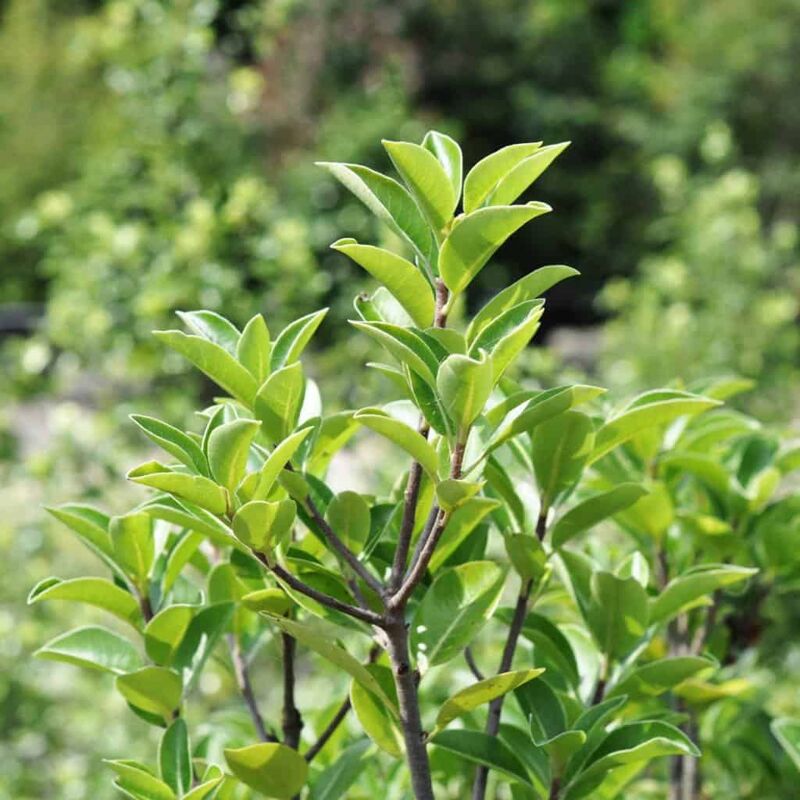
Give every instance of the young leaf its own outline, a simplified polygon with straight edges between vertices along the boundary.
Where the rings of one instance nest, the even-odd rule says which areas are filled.
[[[130,797],[140,800],[176,800],[176,796],[168,785],[134,762],[126,761],[107,761],[110,767],[116,772],[119,777],[114,783],[115,787]]]
[[[155,331],[155,337],[182,355],[233,397],[248,406],[252,405],[257,387],[256,381],[247,369],[243,366],[224,348],[204,338],[185,334],[179,330]]]
[[[141,623],[141,614],[137,601],[131,593],[105,579],[92,577],[76,578],[67,580],[51,577],[40,581],[31,591],[28,597],[28,603],[32,604],[46,600],[60,600],[80,602],[100,608],[116,616],[136,628]]]
[[[526,669],[510,672],[500,673],[492,677],[480,681],[454,694],[441,706],[436,719],[436,725],[432,736],[444,728],[453,720],[496,698],[501,696],[534,679],[545,671],[542,669]]]
[[[98,626],[85,626],[71,631],[54,638],[34,653],[35,658],[59,661],[91,669],[120,674],[136,669],[142,662],[136,649],[128,640],[105,628]]]
[[[245,474],[251,444],[260,427],[258,421],[247,419],[236,419],[218,427],[210,434],[208,442],[208,459],[212,475],[215,481],[228,489],[231,494],[235,491]]]
[[[240,331],[228,320],[215,312],[207,310],[186,312],[178,311],[177,315],[185,325],[198,335],[223,348],[232,355],[236,355],[237,347],[240,337]]]
[[[269,372],[271,347],[269,330],[263,316],[258,314],[251,318],[245,327],[238,342],[236,350],[236,356],[239,361],[251,374],[259,385],[263,382]]]
[[[370,531],[370,508],[362,496],[355,492],[346,491],[338,494],[332,499],[326,510],[325,517],[331,527],[351,550],[358,553],[363,548]]]
[[[435,386],[435,374],[438,368],[438,361],[428,345],[423,339],[410,330],[388,323],[351,321],[351,325],[367,334],[376,341],[400,362],[415,372],[431,386]]]
[[[405,142],[383,140],[383,145],[398,172],[416,200],[423,213],[436,231],[441,231],[451,219],[458,200],[449,177],[435,155],[421,145]]]
[[[634,698],[658,696],[699,672],[713,668],[716,663],[706,658],[691,656],[682,656],[660,659],[637,667],[619,680],[606,694],[607,699],[624,695]]]
[[[158,612],[148,623],[144,631],[144,638],[145,650],[150,659],[157,664],[163,666],[169,666],[193,618],[196,609],[192,606],[181,604],[168,605]]]
[[[673,618],[683,610],[705,596],[710,595],[717,590],[747,579],[756,573],[757,569],[721,564],[706,564],[694,567],[671,581],[657,598],[653,599],[650,606],[650,619],[652,623],[661,623]]]
[[[535,153],[541,146],[543,142],[531,142],[511,145],[503,148],[487,156],[477,163],[467,174],[464,184],[464,211],[469,213],[476,209],[484,202],[501,179],[517,166],[521,161]]]
[[[306,427],[289,436],[275,446],[258,473],[256,484],[252,494],[252,500],[265,500],[282,470],[292,458],[311,431],[312,427]]]
[[[551,542],[554,549],[562,546],[568,541],[580,533],[589,529],[603,520],[616,514],[632,505],[648,491],[641,484],[629,483],[623,483],[608,491],[591,497],[576,505],[563,515],[551,528]]]
[[[435,483],[437,481],[438,461],[437,453],[421,434],[378,408],[366,408],[357,412],[354,417],[357,422],[373,430],[398,445],[419,462]]]
[[[459,432],[464,434],[480,414],[489,398],[493,385],[493,364],[484,351],[477,359],[458,354],[451,355],[444,360],[439,368],[436,379],[436,386],[444,409],[456,425]]]
[[[460,147],[456,141],[445,134],[435,131],[429,131],[424,137],[422,145],[437,158],[449,180],[457,203],[461,194],[462,182],[463,159]]]
[[[398,182],[369,168],[353,164],[318,162],[318,166],[322,167],[328,171],[366,205],[375,216],[401,237],[407,240],[422,258],[427,260],[430,256],[432,244],[431,237],[428,227],[417,206],[409,194]]]
[[[587,615],[587,622],[602,652],[610,658],[622,658],[629,653],[644,635],[648,622],[648,600],[646,592],[639,582],[633,578],[621,579],[608,572],[601,571],[593,574],[591,582],[591,599]]]
[[[403,736],[397,720],[393,715],[372,692],[368,691],[357,681],[352,680],[350,690],[350,697],[354,712],[363,729],[379,748],[397,758],[402,758],[404,751]],[[394,696],[394,687],[391,669],[382,665],[370,664],[365,667],[380,685],[388,696]]]
[[[495,563],[488,561],[475,561],[445,570],[439,575],[423,598],[415,613],[411,627],[411,645],[419,663],[431,666],[445,663],[461,653],[492,614],[500,598],[505,577],[504,571]]]
[[[242,506],[236,513],[233,519],[233,531],[237,538],[247,546],[258,552],[269,553],[287,537],[296,516],[297,507],[294,500],[287,499],[275,502],[251,501]]]
[[[258,390],[254,407],[256,417],[260,420],[263,431],[271,441],[276,442],[283,440],[297,427],[305,389],[305,381],[302,366],[298,361],[272,373]]]
[[[308,773],[308,766],[305,760],[297,751],[278,743],[262,743],[236,749],[226,748],[224,754],[227,763],[233,774],[246,785],[268,797],[289,800],[299,793],[306,782]]]
[[[571,142],[564,142],[543,147],[521,161],[500,180],[486,201],[486,205],[508,205],[512,203],[524,192],[529,188],[532,184],[568,146]]]
[[[187,727],[184,719],[178,718],[171,723],[162,736],[159,745],[158,758],[161,777],[179,797],[184,797],[192,787],[192,773],[191,754]]]
[[[129,417],[145,434],[150,439],[167,452],[177,458],[185,465],[201,475],[209,476],[208,467],[204,453],[196,441],[187,434],[171,425],[151,417],[133,414]]]
[[[531,203],[523,206],[497,206],[478,210],[458,219],[442,245],[439,257],[439,272],[447,288],[455,295],[463,292],[497,249],[517,230],[532,219],[552,210],[546,203]]]
[[[448,478],[438,483],[435,488],[437,499],[441,508],[450,512],[455,510],[460,507],[479,492],[484,484]]]
[[[183,800],[206,800],[211,797],[213,792],[224,782],[224,776],[219,776],[203,782],[187,793],[183,796]]]
[[[435,303],[431,287],[418,268],[407,260],[383,248],[359,244],[353,239],[341,239],[330,246],[335,250],[348,256],[388,289],[419,327],[424,328],[432,324],[435,308]]]
[[[112,518],[110,522],[110,533],[114,549],[115,559],[126,572],[140,588],[146,586],[147,580],[154,558],[154,543],[151,516],[140,512]]]
[[[196,476],[171,471],[157,462],[148,462],[132,470],[127,474],[127,478],[132,481],[143,485],[158,489],[186,500],[208,510],[213,514],[224,514],[227,509],[228,499],[226,490],[209,479],[202,476]]]
[[[147,666],[118,677],[116,681],[116,688],[130,704],[141,711],[171,720],[173,713],[179,708],[183,688],[180,675],[169,669],[158,666]]]
[[[185,500],[180,501],[168,495],[162,495],[139,506],[137,510],[148,514],[155,519],[160,519],[202,535],[218,546],[237,546],[232,537],[230,528],[213,514],[206,510]],[[165,586],[165,591],[169,588]]]
[[[270,370],[275,371],[296,362],[327,314],[328,309],[324,308],[318,311],[308,314],[290,323],[278,336],[273,346],[270,361]]]
[[[69,527],[91,550],[116,571],[120,571],[113,559],[113,547],[108,530],[110,518],[106,515],[90,506],[81,504],[65,504],[58,507],[50,507],[46,508],[49,514]]]

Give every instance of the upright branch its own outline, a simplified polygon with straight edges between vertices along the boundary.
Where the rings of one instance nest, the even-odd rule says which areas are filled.
[[[244,701],[260,741],[267,742],[277,742],[278,738],[267,730],[263,717],[258,707],[249,674],[249,669],[237,637],[233,634],[229,634],[227,638],[237,685]]]
[[[299,746],[303,722],[295,701],[295,664],[296,642],[294,638],[283,631],[281,637],[283,665],[283,705],[282,720],[283,742],[288,747],[297,750]]]

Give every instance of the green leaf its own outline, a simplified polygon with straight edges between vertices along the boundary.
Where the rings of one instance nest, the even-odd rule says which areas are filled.
[[[316,312],[313,312],[298,319],[289,324],[278,336],[272,348],[270,367],[274,371],[290,365],[296,362],[327,314],[328,309],[324,308]]]
[[[188,731],[186,723],[181,717],[171,723],[162,736],[159,746],[158,757],[161,777],[179,797],[183,797],[192,787],[192,767]]]
[[[508,310],[522,303],[539,298],[547,290],[563,280],[580,274],[577,270],[571,267],[562,265],[548,265],[535,270],[499,292],[481,308],[471,321],[467,330],[467,340],[471,345],[480,334],[482,330]]]
[[[34,653],[36,658],[59,661],[87,668],[118,674],[127,672],[138,667],[141,662],[140,656],[133,645],[128,640],[105,628],[98,626],[86,626],[78,628],[54,638]]]
[[[238,342],[236,350],[236,356],[239,361],[250,373],[259,385],[263,382],[269,372],[271,348],[269,329],[262,315],[256,314],[249,321],[245,327]]]
[[[493,386],[493,364],[484,351],[478,359],[458,354],[449,355],[439,367],[436,380],[437,389],[444,409],[457,426],[459,432],[464,433],[481,413],[491,393]]]
[[[208,459],[212,475],[215,481],[228,489],[231,494],[235,491],[245,474],[251,444],[260,427],[258,421],[249,419],[235,419],[214,429],[208,438]]]
[[[503,536],[506,552],[514,569],[523,581],[541,578],[546,569],[547,555],[540,541],[536,536],[527,534],[503,533]]]
[[[112,518],[110,522],[110,533],[114,550],[115,559],[126,572],[140,588],[146,587],[147,581],[154,557],[154,544],[152,518],[146,514],[138,512]]]
[[[252,494],[252,500],[265,500],[270,492],[282,470],[290,461],[301,445],[312,430],[309,426],[292,434],[277,444],[264,463],[259,472],[255,488]]]
[[[318,166],[322,167],[328,171],[357,197],[380,220],[401,237],[407,240],[424,260],[430,257],[432,243],[429,229],[416,204],[407,191],[396,181],[369,168],[353,164],[318,162]]]
[[[463,292],[497,249],[517,230],[535,217],[553,210],[546,203],[531,203],[523,206],[496,206],[475,211],[458,219],[442,245],[439,257],[439,272],[446,286],[455,296]]]
[[[683,681],[702,671],[714,667],[716,663],[706,658],[691,656],[682,656],[660,659],[637,667],[623,677],[607,692],[606,697],[610,698],[625,695],[635,698],[648,697],[657,697]]]
[[[467,730],[444,730],[431,739],[431,744],[455,754],[471,762],[489,767],[514,781],[518,781],[526,785],[531,785],[531,779],[524,765],[509,747],[498,738],[479,731]]]
[[[489,196],[500,180],[526,158],[532,155],[541,148],[542,142],[535,142],[510,145],[487,156],[478,162],[467,174],[464,184],[464,210],[468,213],[478,208]]]
[[[532,184],[570,144],[569,141],[542,147],[521,161],[500,180],[486,201],[487,205],[508,205],[512,203],[524,192],[529,188]]]
[[[180,706],[183,688],[180,675],[172,670],[158,666],[147,666],[118,677],[116,681],[116,688],[131,705],[140,710],[170,720],[173,714]]]
[[[205,607],[194,616],[172,660],[173,669],[181,671],[187,691],[191,688],[198,678],[207,660],[228,626],[234,611],[234,603],[221,603]]]
[[[791,760],[797,770],[800,770],[800,721],[788,718],[777,718],[772,721],[770,726],[773,733]]]
[[[361,424],[375,431],[399,446],[417,460],[435,483],[437,481],[438,461],[438,454],[421,434],[378,408],[365,408],[355,414],[354,419]]]
[[[206,798],[210,798],[215,789],[221,785],[224,780],[223,775],[209,780],[205,781],[183,796],[183,800],[206,800]]]
[[[168,785],[134,762],[114,760],[106,762],[119,776],[114,785],[130,797],[139,798],[139,800],[175,800],[175,795]]]
[[[240,339],[240,331],[228,320],[215,312],[207,310],[186,312],[178,311],[177,315],[186,326],[199,336],[223,348],[232,355],[236,354],[238,343]]]
[[[542,680],[523,685],[515,690],[515,695],[525,718],[529,720],[532,739],[536,744],[543,744],[553,740],[565,731],[567,726],[567,719],[563,704],[555,691],[546,681]]]
[[[458,199],[461,195],[462,181],[463,159],[460,147],[456,141],[445,134],[435,131],[429,131],[424,137],[422,145],[437,158],[449,180],[457,203]]]
[[[255,413],[261,423],[262,430],[271,441],[276,442],[283,440],[294,430],[297,425],[305,391],[305,380],[301,364],[298,362],[272,373],[260,388],[255,398]]]
[[[400,373],[399,377],[402,382],[401,390],[410,389],[413,402],[418,407],[433,430],[445,436],[453,434],[452,425],[435,390],[412,370],[404,366],[404,373]]]
[[[441,707],[436,718],[436,727],[432,735],[445,727],[453,720],[497,698],[534,679],[545,671],[541,669],[525,669],[510,672],[500,673],[492,677],[480,681],[452,695]]]
[[[460,507],[479,492],[484,484],[449,478],[441,481],[436,485],[435,490],[440,507],[446,511],[451,512]]]
[[[643,721],[620,726],[607,735],[592,754],[585,768],[571,783],[565,796],[570,800],[588,796],[610,771],[637,762],[646,762],[658,757],[677,755],[698,757],[699,752],[694,744],[679,730],[673,726],[659,721]]]
[[[201,534],[215,544],[221,546],[237,545],[233,539],[231,530],[220,520],[208,511],[185,500],[180,501],[168,495],[163,495],[140,506],[138,510],[148,514],[155,519],[160,519]],[[180,564],[178,571],[184,565]]]
[[[544,509],[549,509],[571,490],[580,477],[593,448],[595,436],[591,419],[583,413],[570,410],[549,419],[539,424],[533,437],[532,459],[540,496],[541,504]]]
[[[659,481],[653,481],[648,486],[648,493],[641,497],[627,509],[619,513],[617,521],[625,527],[632,530],[637,534],[645,533],[657,542],[661,540],[675,518],[675,512],[671,495],[665,484]]]
[[[462,504],[451,514],[432,557],[430,563],[429,568],[432,573],[436,573],[439,569],[453,554],[458,548],[470,535],[486,516],[501,504],[495,499],[483,497],[473,497]]]
[[[278,743],[262,743],[236,749],[226,748],[224,754],[227,764],[235,776],[249,787],[268,797],[283,800],[291,800],[305,785],[308,773],[308,766],[305,760],[297,751]]]
[[[309,623],[302,623],[269,613],[263,614],[279,628],[292,636],[299,642],[340,668],[378,698],[396,719],[398,716],[398,711],[373,675],[357,660],[345,650],[332,642],[330,634],[320,625],[313,625]]]
[[[169,666],[193,618],[196,609],[192,606],[181,604],[174,604],[166,607],[159,611],[147,624],[144,631],[145,650],[150,659],[157,664],[164,666]]]
[[[288,539],[288,534],[296,517],[297,507],[292,499],[271,502],[261,501],[251,501],[242,506],[236,513],[233,519],[233,530],[236,537],[243,543],[257,552],[269,553],[285,539]]]
[[[133,414],[130,418],[145,434],[151,440],[167,452],[180,460],[186,466],[202,475],[209,476],[208,467],[204,453],[196,441],[187,434],[172,425],[151,417]]]
[[[370,531],[370,507],[360,494],[352,491],[345,491],[336,495],[331,501],[326,510],[325,517],[331,527],[350,549],[356,552],[360,551],[366,541]]]
[[[225,514],[228,504],[228,499],[226,490],[208,478],[180,473],[172,471],[157,462],[148,462],[132,470],[127,474],[127,478],[136,483],[155,488],[191,502],[215,514]]]
[[[541,614],[529,612],[526,617],[520,634],[533,644],[534,661],[547,666],[549,679],[554,682],[557,674],[573,685],[579,684],[579,674],[577,661],[570,642],[553,622]],[[512,609],[501,608],[496,613],[496,617],[506,625],[510,625],[513,613]]]
[[[370,754],[374,751],[369,741],[363,740],[351,745],[337,755],[333,763],[322,772],[315,780],[310,791],[309,800],[339,800],[346,797],[349,789],[361,773],[370,762]]]
[[[587,622],[603,653],[612,658],[621,658],[628,654],[639,642],[644,634],[648,623],[648,600],[646,592],[635,578],[621,579],[609,572],[601,571],[593,574],[591,581],[591,599],[587,615]]]
[[[268,588],[248,593],[241,598],[243,604],[249,609],[257,613],[266,612],[277,615],[284,615],[293,607],[293,603],[283,590],[279,588]]]
[[[647,395],[641,397],[631,403],[625,411],[605,423],[597,432],[595,448],[591,458],[592,462],[596,461],[643,430],[667,424],[680,417],[694,415],[721,404],[716,400],[683,392],[669,392],[669,396],[662,400],[663,393],[656,393],[652,401],[647,400]]]
[[[113,569],[119,573],[119,569],[113,558],[113,547],[108,530],[110,518],[106,515],[90,506],[81,504],[65,504],[57,507],[46,507],[47,512],[70,528],[88,547]]]
[[[406,142],[382,140],[383,145],[398,172],[416,200],[423,213],[436,231],[441,231],[452,217],[458,198],[454,191],[450,178],[436,156],[423,146]]]
[[[153,332],[155,337],[186,358],[231,396],[248,406],[252,405],[257,387],[256,381],[247,369],[222,347],[212,342],[197,336],[188,335],[175,330]]]
[[[386,708],[373,692],[369,691],[355,679],[351,682],[350,697],[353,709],[363,729],[379,748],[397,758],[402,758],[404,751],[403,735],[396,718],[390,710]],[[394,697],[394,686],[391,670],[385,666],[371,663],[365,667],[380,685],[387,696]]]
[[[669,582],[665,589],[650,604],[650,619],[652,623],[661,623],[673,618],[701,598],[712,594],[717,590],[747,579],[756,573],[758,569],[722,564],[707,564],[694,567]]]
[[[393,324],[378,322],[365,322],[351,321],[351,325],[365,333],[387,350],[392,356],[415,372],[431,386],[435,386],[435,374],[438,369],[438,362],[433,352],[423,339],[407,329]]]
[[[39,582],[31,591],[28,597],[28,603],[32,604],[46,600],[59,600],[80,602],[100,608],[116,616],[134,627],[138,627],[141,621],[141,615],[137,601],[132,594],[109,581],[101,578],[87,577],[65,580],[55,577],[50,577]]]
[[[637,500],[648,492],[641,484],[629,483],[622,483],[609,491],[590,497],[576,505],[562,516],[553,526],[551,530],[551,542],[553,548],[559,548],[577,535],[634,504]]]
[[[409,261],[383,248],[359,244],[353,239],[341,239],[330,246],[335,250],[348,256],[388,289],[419,327],[424,328],[432,324],[435,310],[435,303],[432,290],[428,282],[417,267]]]
[[[431,666],[445,663],[455,657],[468,645],[490,617],[500,598],[506,573],[496,564],[488,561],[475,561],[444,570],[436,579],[423,598],[415,613],[411,627],[411,645],[419,663]]]

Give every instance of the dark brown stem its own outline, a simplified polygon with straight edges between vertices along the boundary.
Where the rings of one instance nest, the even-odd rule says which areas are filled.
[[[146,592],[139,592],[138,597],[140,610],[145,623],[148,623],[154,616],[151,604]]]
[[[436,308],[434,320],[434,327],[441,328],[445,328],[447,321],[447,316],[445,309],[449,296],[448,290],[444,283],[441,279],[436,279]]]
[[[561,779],[557,776],[552,779],[549,795],[549,800],[558,800],[560,792],[561,786]]]
[[[262,716],[258,708],[249,675],[249,671],[238,640],[235,635],[229,634],[228,641],[237,685],[250,715],[259,739],[264,742],[277,742],[278,738],[267,730]]]
[[[290,748],[297,750],[299,746],[303,722],[295,701],[295,662],[296,642],[294,638],[283,631],[281,635],[283,659],[283,708],[282,721],[283,743]]]
[[[421,721],[417,689],[417,679],[411,667],[407,629],[402,613],[392,613],[387,623],[387,649],[393,672],[406,751],[406,759],[410,775],[413,793],[416,800],[434,800],[431,775],[424,734]]]
[[[469,668],[476,680],[480,681],[484,680],[485,677],[477,665],[471,647],[467,646],[464,651],[465,660]]]

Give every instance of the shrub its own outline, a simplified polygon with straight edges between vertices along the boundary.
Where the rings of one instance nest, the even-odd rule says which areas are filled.
[[[706,687],[717,666],[705,632],[721,625],[729,609],[728,586],[739,590],[755,572],[761,538],[782,547],[780,528],[759,524],[784,473],[797,465],[796,452],[756,442],[750,421],[716,410],[726,387],[710,386],[703,395],[669,389],[646,393],[609,415],[601,404],[602,388],[579,384],[530,391],[506,374],[537,331],[544,306],[541,294],[576,271],[561,265],[544,266],[498,293],[460,330],[447,324],[453,305],[510,234],[551,208],[542,202],[514,204],[565,146],[522,143],[493,152],[462,177],[461,151],[452,138],[431,131],[421,144],[384,142],[403,184],[363,166],[322,163],[406,244],[402,254],[343,238],[333,245],[384,285],[355,299],[357,331],[381,344],[393,363],[372,365],[396,388],[397,401],[326,416],[315,381],[305,375],[301,355],[325,316],[324,310],[300,318],[273,337],[261,315],[241,330],[210,310],[180,314],[187,328],[155,334],[215,382],[224,396],[200,414],[201,430],[186,432],[152,417],[134,415],[132,422],[170,457],[134,467],[127,478],[154,491],[138,508],[115,517],[75,503],[51,510],[101,558],[113,578],[48,579],[34,588],[30,600],[75,600],[99,607],[123,622],[125,634],[97,625],[71,631],[43,646],[37,655],[110,673],[134,714],[162,731],[156,769],[124,758],[110,762],[119,789],[132,798],[275,797],[394,797],[467,796],[473,781],[465,765],[476,764],[472,797],[484,798],[490,781],[515,798],[615,798],[657,757],[695,758],[699,749],[678,725],[687,718],[662,700],[671,689],[688,703],[686,685]],[[361,429],[387,439],[411,464],[394,486],[334,492],[325,480],[333,457]],[[221,660],[238,686],[251,724],[193,719],[193,697],[215,660]],[[253,681],[268,664],[264,651],[280,653],[281,714],[262,713]],[[513,608],[498,607],[508,590],[515,595]],[[600,524],[608,535],[584,535]]]

